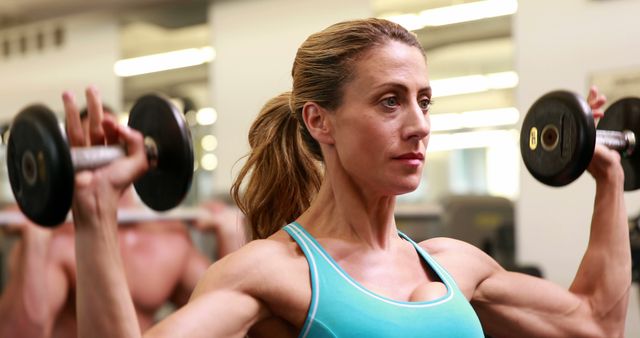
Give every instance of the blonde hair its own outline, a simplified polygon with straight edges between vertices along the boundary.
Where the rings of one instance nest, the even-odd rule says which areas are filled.
[[[312,101],[331,111],[341,106],[343,89],[353,75],[353,65],[364,53],[377,46],[381,46],[391,41],[398,41],[417,48],[425,54],[415,35],[395,23],[381,19],[372,18],[338,23],[310,36],[298,49],[292,70],[293,90],[282,94],[267,102],[250,128],[249,141],[251,148],[248,158],[231,188],[231,194],[239,207],[246,214],[254,238],[266,238],[297,218],[310,204],[321,186],[323,176],[321,162],[323,158],[318,142],[309,134],[302,117],[302,108],[306,102]],[[241,195],[241,187],[247,188]],[[242,182],[249,177],[248,183]]]

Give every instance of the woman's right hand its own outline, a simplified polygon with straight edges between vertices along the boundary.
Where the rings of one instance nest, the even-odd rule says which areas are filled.
[[[88,139],[86,139],[75,98],[70,92],[64,92],[62,96],[64,102],[68,140],[71,147],[98,146],[117,144],[121,144],[125,147],[127,155],[104,166],[93,170],[86,170],[76,173],[73,203],[73,211],[76,227],[81,226],[98,225],[105,220],[117,227],[116,221],[118,202],[121,195],[132,182],[146,172],[148,168],[148,164],[142,135],[137,131],[123,125],[119,125],[112,116],[104,114],[99,93],[95,87],[89,86],[85,92],[88,111]]]

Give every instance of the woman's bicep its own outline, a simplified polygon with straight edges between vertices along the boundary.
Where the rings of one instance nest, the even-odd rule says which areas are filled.
[[[481,320],[486,331],[493,336],[497,337],[510,336],[519,336],[572,337],[591,336],[599,332],[601,328],[594,319],[588,305],[584,298],[570,292],[566,289],[543,279],[519,273],[500,270],[490,276],[479,284],[471,300],[472,304]]]
[[[201,338],[210,337],[244,337],[253,324],[263,318],[268,313],[259,300],[248,294],[235,290],[219,289],[217,290],[210,290],[200,294],[194,294],[188,303],[145,333],[144,337],[177,337]]]
[[[568,337],[597,336],[601,329],[600,322],[594,320],[593,312],[586,298],[541,278],[505,270],[492,258],[477,248],[463,242],[449,239],[433,239],[422,243],[423,247],[437,259],[453,277],[459,288],[470,301],[477,313],[486,332],[493,337],[529,337],[533,336],[554,337]]]

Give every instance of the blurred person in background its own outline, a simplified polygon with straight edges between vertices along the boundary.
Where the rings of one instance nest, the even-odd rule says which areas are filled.
[[[216,241],[216,252],[205,255],[194,244],[187,224],[181,221],[150,221],[122,224],[118,226],[118,242],[138,320],[141,330],[147,329],[155,322],[158,310],[167,304],[179,307],[186,303],[197,282],[214,259],[219,259],[245,244],[245,228],[242,214],[236,208],[225,202],[217,200],[209,200],[202,203],[200,207],[206,216],[193,221],[193,227],[203,233],[213,233]],[[9,278],[0,298],[0,337],[30,338],[45,337],[76,337],[77,332],[76,303],[76,278],[75,231],[72,223],[66,223],[54,229],[46,229],[28,221],[20,224],[7,224],[3,231],[19,235],[8,256]],[[129,210],[143,207],[131,186],[120,197],[118,208]],[[85,143],[88,147],[91,134],[87,112],[85,108],[80,114]],[[103,119],[116,120],[115,114],[108,106],[102,105]],[[19,212],[17,205],[12,205],[5,210]]]

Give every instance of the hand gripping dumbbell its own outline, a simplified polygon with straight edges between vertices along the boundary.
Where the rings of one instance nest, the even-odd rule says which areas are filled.
[[[523,160],[528,171],[539,181],[550,186],[564,186],[574,181],[584,172],[591,161],[596,143],[604,145],[621,153],[621,161],[625,176],[624,189],[628,191],[640,188],[640,151],[636,151],[636,135],[640,135],[640,98],[628,97],[614,102],[605,112],[604,117],[600,119],[596,130],[592,112],[586,100],[575,93],[561,90],[548,93],[536,100],[524,118],[520,136],[520,147]]]
[[[7,162],[10,184],[17,203],[21,210],[29,219],[38,224],[51,227],[64,222],[71,206],[76,171],[100,167],[126,155],[126,149],[118,145],[83,147],[74,147],[70,148],[53,112],[43,105],[31,105],[19,112],[12,123],[7,148]],[[166,99],[159,95],[151,94],[142,97],[136,101],[129,115],[128,123],[129,127],[138,130],[144,137],[149,169],[144,176],[134,182],[135,189],[143,202],[152,209],[162,211],[170,209],[178,205],[186,195],[191,185],[194,164],[192,140],[189,129],[182,114]]]

